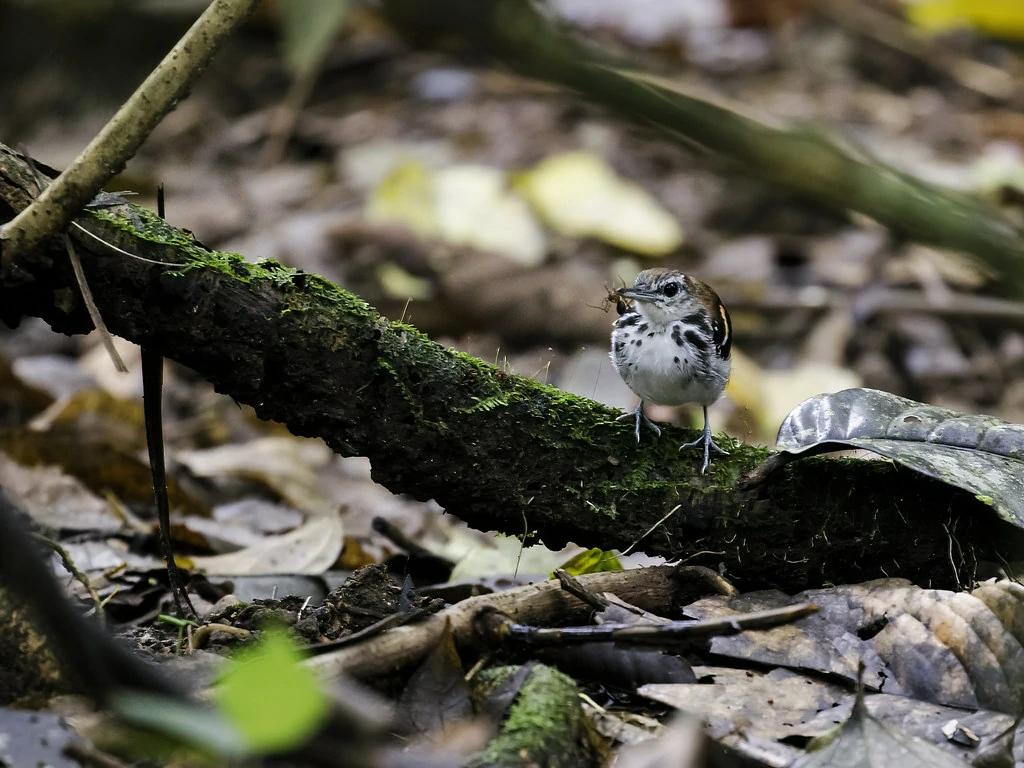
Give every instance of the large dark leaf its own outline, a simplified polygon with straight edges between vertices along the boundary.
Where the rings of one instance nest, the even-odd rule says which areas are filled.
[[[848,448],[869,450],[940,481],[966,490],[994,508],[1000,516],[1020,527],[1024,527],[1024,425],[1011,424],[989,416],[968,414],[924,404],[878,390],[859,388],[814,397],[800,404],[786,417],[778,436],[778,446],[788,454],[804,456]]]

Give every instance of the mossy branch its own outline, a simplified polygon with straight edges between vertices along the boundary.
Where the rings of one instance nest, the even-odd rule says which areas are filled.
[[[410,43],[465,54],[484,55],[527,76],[566,86],[591,100],[652,125],[688,145],[696,144],[737,162],[744,172],[842,210],[850,209],[866,214],[906,238],[971,254],[1000,274],[1009,292],[1024,293],[1024,233],[993,206],[976,197],[927,183],[868,158],[857,157],[820,132],[772,126],[742,113],[737,106],[687,93],[641,72],[629,71],[621,61],[614,61],[573,38],[540,13],[529,0],[447,0],[426,4],[413,0],[383,0],[386,16]]]
[[[640,550],[719,568],[738,582],[791,589],[896,574],[947,587],[971,572],[976,558],[999,559],[1021,545],[1021,534],[972,497],[883,462],[812,459],[791,464],[758,489],[743,489],[742,478],[768,455],[764,450],[736,444],[729,457],[717,457],[703,478],[697,456],[676,449],[695,432],[667,426],[661,439],[635,445],[631,425],[616,422],[616,410],[503,371],[470,356],[443,348],[407,324],[389,322],[362,300],[319,277],[268,261],[252,264],[235,255],[211,251],[145,209],[128,204],[86,211],[77,221],[110,243],[149,259],[182,264],[174,269],[125,257],[83,237],[79,243],[82,263],[111,331],[139,344],[155,344],[169,357],[196,370],[220,391],[254,407],[261,417],[285,423],[295,434],[320,437],[338,454],[370,457],[374,479],[395,492],[431,499],[477,528],[520,533],[525,524],[551,546],[573,541],[588,546],[625,548],[640,539]],[[74,278],[62,252],[37,252],[23,263],[32,280],[20,287],[0,286],[0,318],[11,325],[26,315],[44,317],[58,332],[87,332],[92,326],[73,289]],[[0,144],[0,222],[29,203],[24,159]],[[681,507],[651,533],[649,529],[677,504]]]

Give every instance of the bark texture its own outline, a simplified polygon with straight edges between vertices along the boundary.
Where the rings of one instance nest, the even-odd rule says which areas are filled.
[[[790,590],[899,574],[933,586],[956,586],[956,574],[967,581],[978,558],[1000,560],[1020,545],[1023,536],[971,496],[884,463],[818,458],[787,465],[758,489],[744,490],[742,477],[767,456],[765,451],[741,445],[713,461],[706,477],[700,477],[698,455],[676,449],[696,432],[668,427],[660,438],[635,445],[631,424],[615,422],[618,411],[497,369],[470,356],[442,348],[409,325],[387,321],[361,299],[320,278],[272,262],[248,263],[237,255],[214,252],[142,208],[121,204],[85,210],[78,222],[107,241],[146,258],[181,264],[170,268],[132,259],[79,236],[80,257],[109,330],[136,343],[156,345],[166,356],[192,368],[226,394],[253,406],[261,417],[285,423],[295,434],[322,438],[338,454],[370,457],[374,479],[395,492],[436,501],[474,527],[518,533],[528,528],[551,546],[570,541],[604,548],[625,547],[642,538],[639,549],[724,570],[739,585],[776,586]],[[82,333],[91,330],[65,253],[56,241],[17,260],[19,285],[0,284],[0,319],[12,325],[25,315],[42,317],[61,333]],[[32,183],[24,159],[0,144],[0,222],[28,204]],[[644,534],[676,504],[680,507],[649,535]]]

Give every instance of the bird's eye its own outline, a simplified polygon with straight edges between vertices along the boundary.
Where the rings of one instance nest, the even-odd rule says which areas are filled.
[[[679,284],[676,282],[669,282],[663,287],[663,292],[666,297],[671,298],[678,294],[679,290]]]

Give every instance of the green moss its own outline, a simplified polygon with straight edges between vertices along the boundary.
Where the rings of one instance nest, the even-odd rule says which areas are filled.
[[[639,461],[634,462],[626,473],[621,477],[619,481],[623,489],[629,492],[656,487],[662,487],[664,483],[651,479],[656,468],[656,463],[653,449],[643,454]]]
[[[488,412],[500,407],[509,406],[509,400],[505,395],[500,395],[482,399],[477,397],[471,398],[477,402],[474,405],[467,408],[457,409],[466,414],[481,412]]]
[[[421,395],[410,379],[412,369],[420,368],[433,377],[451,376],[447,393],[453,418],[476,417],[505,410],[513,421],[536,420],[538,426],[530,432],[573,464],[576,475],[606,474],[602,466],[614,457],[627,466],[618,477],[565,490],[597,513],[615,516],[614,503],[646,493],[671,500],[681,492],[701,494],[737,484],[745,473],[767,454],[718,439],[734,455],[727,461],[712,460],[706,479],[694,479],[688,461],[698,462],[697,453],[679,455],[677,442],[666,438],[635,446],[630,425],[616,423],[618,412],[603,405],[534,380],[512,375],[467,353],[444,349],[412,325],[382,318],[371,305],[319,275],[303,273],[269,258],[252,264],[237,254],[208,250],[189,235],[142,208],[122,207],[113,209],[90,209],[89,214],[124,231],[127,240],[144,240],[166,248],[167,258],[185,258],[184,262],[163,272],[169,276],[184,276],[202,272],[227,275],[234,283],[272,285],[280,314],[309,313],[302,321],[311,332],[329,329],[333,348],[369,343],[376,345],[378,368],[405,403],[422,421],[430,395],[425,389]],[[161,259],[160,247],[142,255]],[[449,429],[444,423],[430,423],[436,429]],[[682,484],[682,479],[693,480],[694,486]],[[737,449],[745,460],[737,461]]]
[[[571,678],[546,665],[539,664],[533,667],[508,712],[498,734],[484,751],[468,762],[468,766],[510,766],[537,765],[552,766],[580,764],[580,742],[583,731],[583,714],[575,683]],[[516,670],[512,666],[483,671],[473,682],[478,694],[485,696],[511,677]]]
[[[85,213],[110,224],[123,231],[133,239],[140,239],[170,246],[176,249],[207,251],[185,231],[172,226],[148,209],[131,205],[126,214],[124,208],[86,208]]]
[[[280,287],[287,287],[292,285],[299,272],[272,259],[266,259],[255,263],[249,262],[239,254],[207,249],[184,230],[173,227],[154,213],[144,208],[133,206],[126,213],[123,208],[107,209],[87,209],[87,213],[123,231],[129,239],[146,241],[173,249],[176,254],[185,256],[186,260],[170,270],[168,274],[181,276],[197,269],[207,269],[229,275],[234,279],[244,283],[267,280]],[[307,287],[323,288],[333,285],[321,278],[307,280]],[[336,286],[332,286],[337,297],[341,292]]]
[[[252,264],[239,254],[206,249],[184,230],[177,229],[147,209],[132,206],[126,214],[124,209],[87,209],[86,213],[123,231],[129,240],[143,240],[169,249],[179,256],[184,255],[186,260],[166,271],[167,276],[183,277],[198,270],[215,272],[229,276],[232,280],[246,284],[268,282],[283,292],[281,313],[305,312],[313,309],[322,312],[326,306],[335,306],[338,317],[365,319],[379,319],[377,311],[360,298],[318,275],[301,272],[269,258]],[[411,326],[404,326],[403,331],[411,330]]]
[[[268,280],[272,281],[276,285],[281,288],[293,288],[295,277],[300,273],[298,269],[283,266],[277,261],[268,259],[258,262],[255,267],[264,271]]]
[[[388,374],[401,396],[419,417],[423,417],[423,409],[422,402],[406,385],[405,380],[388,360],[383,358],[377,360],[377,366]]]

